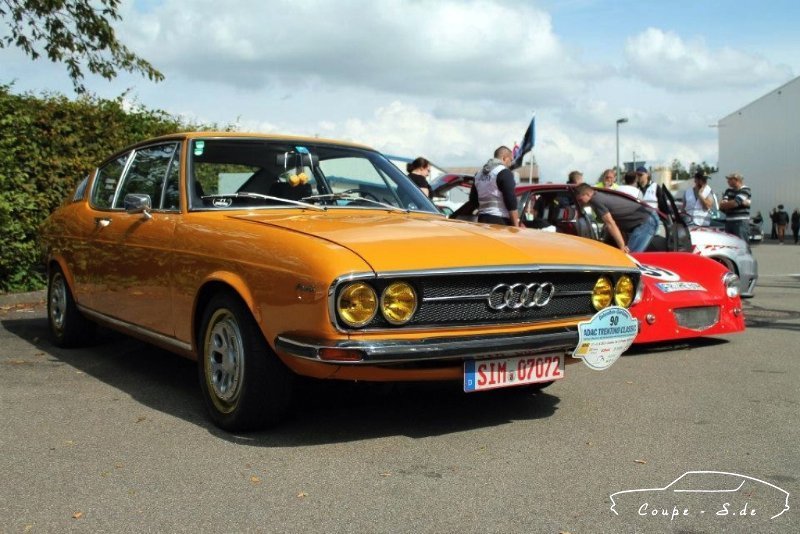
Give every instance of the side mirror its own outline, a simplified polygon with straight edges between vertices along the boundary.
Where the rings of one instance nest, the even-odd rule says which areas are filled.
[[[123,206],[125,211],[130,214],[142,213],[146,219],[152,218],[149,212],[152,208],[152,202],[150,196],[146,194],[132,193],[130,194],[126,194],[123,200]]]

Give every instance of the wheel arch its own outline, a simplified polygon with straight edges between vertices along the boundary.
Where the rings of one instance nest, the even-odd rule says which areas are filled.
[[[71,270],[68,268],[66,260],[60,256],[52,256],[47,261],[46,265],[48,281],[55,268],[58,268],[62,273],[68,286],[73,295],[75,295],[75,287],[74,278]]]
[[[716,262],[721,264],[725,267],[730,271],[739,276],[739,271],[737,263],[734,260],[727,256],[721,255],[711,255],[707,258],[714,260]]]
[[[238,276],[226,273],[222,273],[211,277],[202,284],[196,295],[192,318],[192,344],[194,355],[199,356],[198,337],[204,310],[213,296],[221,292],[226,292],[241,300],[249,311],[261,330],[260,315],[254,301],[253,296],[248,287]]]

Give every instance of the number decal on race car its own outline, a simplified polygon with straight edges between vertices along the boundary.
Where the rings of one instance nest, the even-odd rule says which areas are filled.
[[[663,268],[651,265],[640,265],[640,269],[643,275],[658,279],[664,281],[680,281],[680,276],[676,273]]]

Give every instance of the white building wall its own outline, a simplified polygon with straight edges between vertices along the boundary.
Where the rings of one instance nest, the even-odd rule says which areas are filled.
[[[719,121],[718,127],[719,145],[719,171],[709,183],[717,194],[721,195],[727,187],[724,177],[733,172],[738,172],[744,176],[744,181],[752,190],[751,217],[760,210],[765,220],[764,228],[768,233],[770,228],[768,215],[771,209],[781,203],[791,215],[792,210],[800,207],[800,76]]]

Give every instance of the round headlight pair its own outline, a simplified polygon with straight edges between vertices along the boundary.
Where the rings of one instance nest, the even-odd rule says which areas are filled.
[[[617,280],[616,285],[612,283],[611,279],[606,276],[601,276],[595,284],[592,294],[592,303],[594,307],[598,311],[607,307],[613,302],[618,306],[628,308],[631,304],[635,296],[635,286],[632,279],[627,275],[623,275]]]
[[[379,308],[386,321],[393,325],[402,325],[411,320],[417,308],[417,298],[416,293],[410,284],[403,282],[394,282],[384,289],[379,299],[373,287],[365,282],[353,282],[342,289],[337,300],[337,312],[344,323],[351,327],[359,328],[371,322]]]

